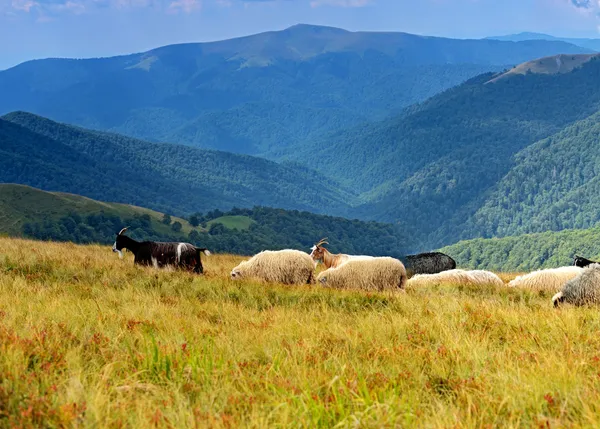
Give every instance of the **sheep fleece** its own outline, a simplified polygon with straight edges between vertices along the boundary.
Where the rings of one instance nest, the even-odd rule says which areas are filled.
[[[525,275],[519,276],[507,284],[510,287],[526,288],[540,291],[542,290],[554,292],[558,291],[569,281],[581,273],[584,268],[573,266],[566,266],[557,268],[538,270]]]
[[[375,291],[394,290],[403,289],[407,280],[406,271],[404,266],[401,261],[390,257],[377,257],[370,259],[357,259],[351,260],[336,268],[331,268],[320,273],[317,278],[318,282],[325,286],[340,289],[353,289]]]
[[[232,273],[237,272],[240,278],[253,278],[270,282],[274,282],[286,284],[310,284],[314,283],[314,273],[315,265],[313,260],[307,253],[297,250],[288,249],[277,251],[264,251],[254,255],[249,261],[244,261],[232,270]]]
[[[468,271],[460,269],[454,269],[434,274],[420,274],[413,277],[409,280],[408,285],[412,287],[419,287],[443,284],[460,286],[459,285],[491,285],[501,286],[504,284],[500,278],[495,274],[489,271],[479,270]]]
[[[600,304],[600,264],[592,264],[582,270],[581,274],[566,283],[561,291],[552,298],[554,304],[557,305],[557,301],[563,301],[578,306],[594,304]]]

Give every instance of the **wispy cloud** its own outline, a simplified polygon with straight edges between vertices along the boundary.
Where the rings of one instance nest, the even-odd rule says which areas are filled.
[[[375,0],[0,0],[0,10],[5,10],[13,14],[29,14],[34,13],[38,15],[38,21],[48,21],[63,14],[76,14],[91,13],[95,10],[109,8],[119,10],[123,10],[139,8],[154,8],[170,14],[177,13],[190,14],[202,10],[203,5],[211,5],[223,7],[233,7],[237,5],[258,5],[294,3],[303,3],[312,7],[328,6],[345,7],[343,8],[361,7],[375,3]],[[575,2],[584,0],[571,0]]]
[[[372,0],[312,0],[310,3],[311,7],[329,6],[348,7],[363,7],[373,2]]]
[[[200,0],[174,0],[170,2],[168,10],[171,12],[175,12],[182,11],[188,14],[201,9],[202,4]]]

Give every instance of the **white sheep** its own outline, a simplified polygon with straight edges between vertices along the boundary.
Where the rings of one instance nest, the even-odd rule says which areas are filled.
[[[600,304],[600,264],[594,263],[582,269],[579,275],[570,280],[565,284],[560,292],[553,296],[552,301],[555,307],[565,302],[578,306],[594,304]]]
[[[321,285],[338,289],[348,289],[376,291],[382,291],[387,290],[396,291],[404,289],[407,279],[406,271],[404,266],[401,261],[390,257],[376,257],[368,259],[352,259],[335,268],[330,268],[322,272],[318,275],[317,280]]]
[[[569,281],[581,273],[583,268],[575,266],[565,266],[557,268],[537,270],[528,274],[519,276],[509,282],[508,286],[529,289],[536,291],[548,291],[554,293],[558,291]]]
[[[491,272],[482,270],[476,270],[470,271],[459,269],[455,269],[433,274],[419,274],[412,277],[408,282],[408,286],[416,288],[444,284],[442,285],[467,286],[487,285],[504,286],[503,281],[495,274]]]
[[[290,249],[277,251],[264,251],[254,255],[251,259],[242,262],[231,271],[231,280],[238,280],[244,278],[251,278],[264,281],[281,283],[286,284],[314,284],[314,276],[315,264],[312,258],[306,253],[301,251]]]

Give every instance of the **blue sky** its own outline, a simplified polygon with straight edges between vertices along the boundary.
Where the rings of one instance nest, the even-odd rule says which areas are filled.
[[[52,57],[84,57],[107,56],[142,51],[168,44],[184,42],[216,40],[271,30],[282,29],[297,23],[329,25],[354,30],[399,31],[421,34],[466,38],[476,38],[525,31],[543,32],[561,36],[599,37],[600,9],[598,0],[0,0],[0,70],[30,59]]]

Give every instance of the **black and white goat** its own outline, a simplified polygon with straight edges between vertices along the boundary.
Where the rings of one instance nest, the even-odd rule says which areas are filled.
[[[576,266],[584,268],[592,264],[598,263],[598,262],[591,260],[585,258],[577,255],[575,255],[573,263],[574,266]]]
[[[150,242],[152,241],[138,242],[122,234],[128,229],[124,227],[117,235],[116,240],[112,248],[113,252],[118,252],[122,259],[122,249],[128,249],[135,255],[134,264],[153,266],[156,268],[171,266],[188,270],[192,270],[196,273],[203,273],[203,268],[200,255],[203,253],[208,256],[211,253],[205,248],[198,248],[189,243],[175,242]]]

